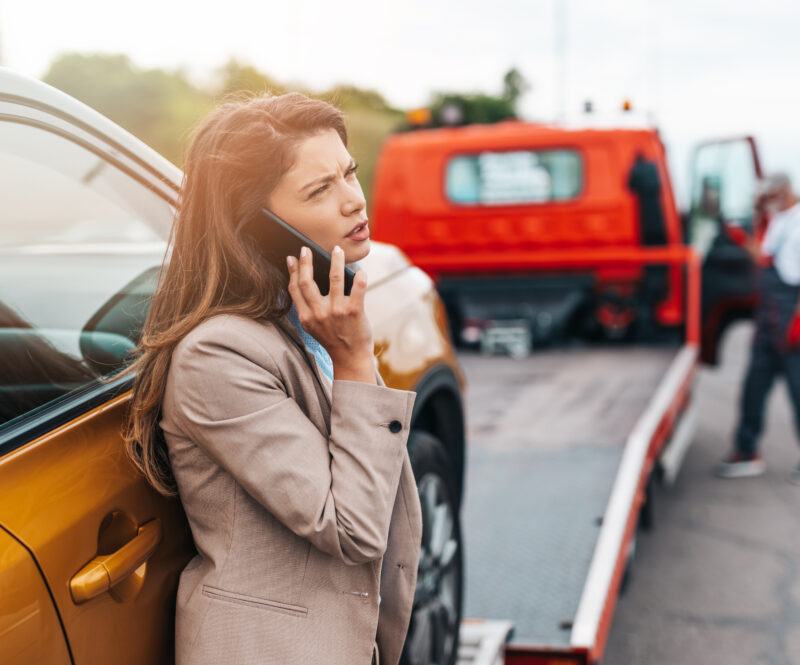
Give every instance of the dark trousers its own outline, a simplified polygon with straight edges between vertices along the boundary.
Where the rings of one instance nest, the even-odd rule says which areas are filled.
[[[740,418],[735,437],[735,447],[743,454],[752,454],[756,452],[760,435],[763,429],[766,401],[776,378],[782,375],[786,378],[794,414],[796,430],[800,438],[800,350],[786,348],[784,340],[787,328],[797,306],[800,288],[783,283],[774,268],[761,269],[759,276],[760,303],[756,313],[756,326],[749,364],[741,396]]]

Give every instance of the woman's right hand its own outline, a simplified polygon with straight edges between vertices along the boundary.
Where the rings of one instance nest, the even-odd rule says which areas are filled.
[[[363,269],[356,272],[350,295],[344,296],[344,275],[345,259],[343,250],[337,246],[331,254],[330,290],[328,295],[323,296],[313,278],[313,268],[311,252],[306,246],[302,248],[299,261],[293,257],[287,257],[290,278],[288,289],[296,307],[301,325],[310,334],[325,348],[331,357],[334,369],[334,379],[358,381],[375,384],[374,346],[371,328],[364,307],[367,279]]]

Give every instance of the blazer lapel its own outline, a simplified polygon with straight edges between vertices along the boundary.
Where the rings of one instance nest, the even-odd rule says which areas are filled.
[[[388,662],[398,662],[401,653],[408,623],[411,615],[415,590],[422,531],[422,520],[416,484],[409,458],[406,452],[401,471],[390,523],[390,532],[383,563],[386,569],[381,575],[381,591],[386,593],[382,621],[380,614],[376,637]],[[273,321],[276,325],[298,348],[305,358],[328,400],[328,408],[332,409],[332,387],[320,369],[312,353],[308,351],[298,331],[285,316]],[[375,373],[377,385],[383,387],[387,386],[378,371],[376,358]]]

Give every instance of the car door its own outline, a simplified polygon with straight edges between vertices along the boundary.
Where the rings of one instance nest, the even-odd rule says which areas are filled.
[[[39,612],[41,643],[26,651],[25,643],[0,637],[0,662],[8,665],[68,662],[67,649],[74,665],[172,662],[174,595],[180,571],[193,553],[191,537],[178,500],[156,494],[134,469],[125,454],[121,432],[132,379],[105,380],[128,360],[127,352],[135,346],[166,245],[162,229],[169,229],[174,208],[162,185],[95,132],[31,102],[17,105],[0,98],[0,357],[0,582],[0,617],[29,621],[27,613]],[[54,615],[64,630],[54,628]]]
[[[713,364],[717,362],[719,340],[727,326],[737,320],[751,317],[755,304],[755,267],[753,257],[746,247],[753,242],[757,227],[753,206],[757,184],[762,174],[756,143],[751,136],[702,143],[696,147],[692,158],[691,203],[687,221],[688,240],[702,258],[701,321],[701,356],[704,362]]]
[[[36,663],[42,665],[70,665],[70,660],[63,632],[46,586],[29,551],[4,530],[0,529],[0,587],[3,591],[0,612],[0,662],[9,665],[17,665],[21,663]]]

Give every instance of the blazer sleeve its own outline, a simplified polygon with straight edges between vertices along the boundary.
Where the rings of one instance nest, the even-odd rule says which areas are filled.
[[[380,558],[386,549],[391,516],[404,457],[415,393],[353,381],[333,380],[330,437],[324,436],[285,389],[278,366],[260,341],[230,325],[225,335],[198,337],[177,346],[170,365],[170,377],[174,390],[174,417],[188,437],[231,475],[257,501],[287,527],[323,551],[352,565]]]

